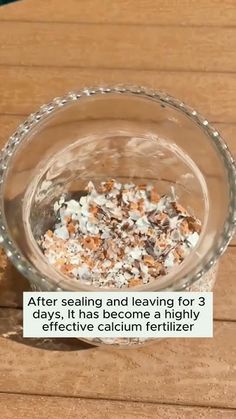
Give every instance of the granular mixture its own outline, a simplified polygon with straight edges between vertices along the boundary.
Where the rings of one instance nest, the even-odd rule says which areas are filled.
[[[136,185],[132,183],[122,184],[115,180],[109,180],[101,183],[96,187],[90,180],[86,188],[85,194],[77,200],[73,199],[67,200],[63,195],[54,205],[55,216],[57,220],[53,228],[45,233],[40,243],[42,249],[50,264],[69,278],[77,279],[85,284],[97,287],[116,288],[134,287],[158,280],[158,277],[165,275],[175,266],[181,263],[198,241],[201,228],[201,222],[179,204],[172,186],[170,194],[160,196],[157,189],[151,184]]]

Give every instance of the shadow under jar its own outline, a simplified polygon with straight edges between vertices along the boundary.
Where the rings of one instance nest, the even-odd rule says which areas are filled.
[[[0,239],[8,255],[19,271],[28,278],[33,290],[97,291],[106,292],[107,288],[96,288],[84,284],[82,280],[70,279],[50,265],[40,249],[38,242],[42,235],[55,224],[54,204],[64,193],[68,199],[81,197],[89,180],[96,185],[109,179],[115,179],[121,183],[150,184],[157,186],[159,194],[169,194],[173,186],[180,203],[202,222],[202,229],[198,243],[180,265],[171,269],[169,273],[145,285],[134,287],[131,291],[212,291],[216,276],[219,256],[224,252],[234,232],[235,223],[236,189],[235,163],[226,145],[218,132],[197,111],[168,95],[144,87],[117,87],[84,89],[53,101],[28,118],[11,137],[1,156],[1,190]],[[119,339],[112,341],[104,339],[101,343],[133,344],[141,342],[137,339]]]

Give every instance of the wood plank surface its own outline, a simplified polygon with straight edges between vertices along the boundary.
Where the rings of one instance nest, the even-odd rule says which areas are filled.
[[[214,318],[220,320],[236,320],[236,315],[235,304],[236,298],[235,273],[236,247],[229,247],[224,256],[222,257],[214,293]],[[0,307],[22,307],[22,292],[30,289],[28,282],[13,266],[1,250],[0,257]]]
[[[184,71],[196,71],[231,72],[236,70],[236,52],[235,48],[236,28],[208,28],[156,27],[146,26],[142,27],[126,26],[122,28],[122,33],[119,25],[110,26],[97,24],[91,25],[79,25],[42,23],[2,22],[0,26],[0,65],[17,65],[65,67],[74,66],[92,68],[116,69]]]
[[[14,309],[0,309],[0,347],[1,370],[0,379],[0,392],[94,398],[147,402],[179,404],[219,407],[236,408],[236,376],[235,361],[236,353],[235,344],[236,322],[215,322],[214,329],[214,339],[164,339],[141,348],[131,349],[116,349],[109,347],[86,349],[78,341],[77,345],[68,339],[62,344],[58,338],[52,342],[48,340],[32,339],[22,339],[21,334],[22,315],[20,310]]]
[[[165,405],[141,403],[98,400],[58,397],[33,396],[29,395],[0,394],[0,410],[2,419],[40,419],[50,419],[60,418],[71,419],[89,419],[87,418],[97,419],[168,419],[172,418],[177,419],[235,419],[235,411],[230,409],[204,408]]]
[[[206,73],[202,72],[198,73],[192,73],[143,71],[88,69],[66,68],[52,68],[20,67],[0,67],[0,113],[13,114],[19,113],[26,114],[36,111],[39,106],[51,100],[53,97],[63,95],[69,91],[78,89],[85,86],[103,85],[121,83],[147,85],[167,92],[191,105],[206,116],[210,120],[217,122],[228,123],[236,122],[236,74]]]
[[[22,0],[0,8],[0,149],[18,124],[30,113],[53,98],[85,86],[122,83],[147,85],[167,92],[191,105],[215,125],[225,138],[233,154],[236,155],[236,4],[233,0],[107,0],[42,0]],[[75,339],[23,339],[22,331],[22,291],[30,288],[28,283],[15,269],[0,249],[0,419],[46,419],[67,418],[118,419],[151,418],[155,419],[236,418],[236,312],[235,308],[236,294],[235,277],[236,239],[222,257],[214,294],[214,339],[169,339],[157,341],[144,347],[123,350],[109,347],[91,348],[86,344]]]
[[[232,26],[236,25],[236,16],[234,0],[216,0],[181,0],[181,4],[179,0],[135,0],[67,0],[66,7],[64,2],[56,0],[41,0],[40,2],[33,0],[24,0],[0,9],[0,20],[16,20],[58,22],[81,22],[120,24],[159,25],[216,26]]]

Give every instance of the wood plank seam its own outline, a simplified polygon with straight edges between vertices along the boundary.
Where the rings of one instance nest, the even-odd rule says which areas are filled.
[[[138,400],[130,398],[128,399],[119,398],[115,398],[111,397],[111,398],[98,397],[74,396],[70,396],[62,394],[58,395],[54,394],[26,392],[16,392],[4,391],[0,390],[0,395],[6,394],[7,395],[18,395],[29,396],[42,397],[42,396],[50,398],[56,398],[60,397],[68,399],[89,400],[94,401],[92,400],[98,401],[96,400],[107,402],[136,403],[151,405],[168,406],[175,406],[199,408],[209,408],[217,410],[218,409],[236,411],[236,408],[223,406],[219,405],[210,405],[190,403],[178,403],[169,401],[157,402],[149,400]]]
[[[183,69],[179,69],[167,68],[163,69],[154,67],[153,68],[131,67],[118,67],[114,66],[114,67],[103,66],[99,65],[100,66],[66,65],[40,64],[18,64],[20,63],[15,64],[1,63],[0,61],[0,68],[24,68],[31,69],[29,68],[50,69],[65,69],[96,70],[101,71],[99,70],[113,71],[130,72],[134,71],[142,73],[154,72],[161,73],[190,74],[188,73],[199,74],[207,74],[222,75],[226,74],[235,75],[236,71],[232,70],[219,71],[219,70],[213,71],[215,70],[201,70],[187,69],[189,70]]]
[[[32,23],[39,24],[72,25],[97,26],[95,25],[104,26],[110,26],[133,27],[147,27],[160,28],[158,27],[165,28],[181,28],[185,29],[194,28],[199,29],[197,28],[210,29],[216,28],[229,29],[235,29],[236,25],[214,24],[215,25],[199,24],[176,24],[154,23],[140,23],[115,21],[113,22],[103,22],[81,21],[77,22],[75,21],[51,20],[17,19],[4,19],[0,14],[0,22],[9,23],[27,23],[25,24]]]

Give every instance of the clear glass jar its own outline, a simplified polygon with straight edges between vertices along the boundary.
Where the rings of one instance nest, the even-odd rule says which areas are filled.
[[[53,203],[63,192],[72,197],[80,194],[88,180],[102,181],[112,178],[125,182],[130,180],[136,183],[148,182],[157,184],[161,194],[167,193],[173,185],[180,202],[200,219],[203,227],[198,244],[185,260],[168,274],[149,284],[134,289],[138,291],[178,291],[182,290],[209,291],[214,285],[219,257],[225,250],[234,232],[236,220],[236,177],[235,162],[220,134],[197,112],[183,103],[166,94],[141,87],[133,87],[115,86],[84,89],[53,100],[27,119],[10,138],[1,155],[0,184],[1,191],[0,240],[7,254],[19,271],[29,279],[33,290],[95,291],[93,287],[86,286],[75,280],[69,280],[49,265],[38,246],[36,241],[53,222]]]

